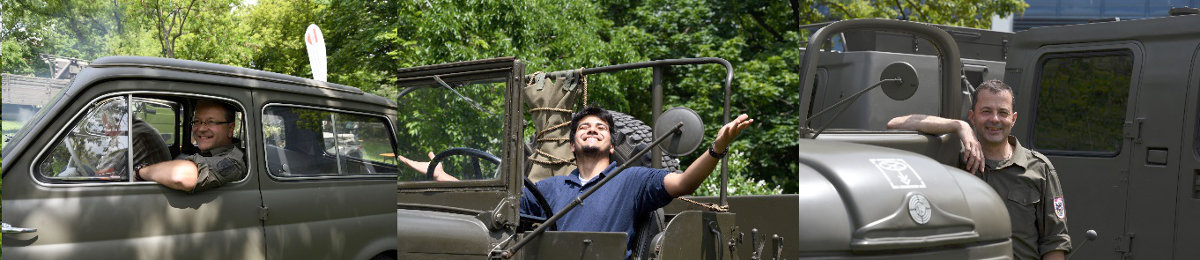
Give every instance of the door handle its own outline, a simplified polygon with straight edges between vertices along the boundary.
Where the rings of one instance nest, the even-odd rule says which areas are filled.
[[[24,228],[11,226],[11,225],[7,223],[0,223],[1,224],[2,224],[2,231],[0,231],[0,233],[7,234],[33,233],[37,231],[37,229],[35,228]]]

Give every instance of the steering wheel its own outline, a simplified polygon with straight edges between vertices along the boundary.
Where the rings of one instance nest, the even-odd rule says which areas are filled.
[[[434,179],[434,174],[437,166],[441,161],[450,156],[457,155],[465,155],[483,159],[498,165],[502,162],[500,158],[485,151],[466,147],[454,147],[440,152],[433,157],[429,163],[426,173],[430,179]],[[536,187],[534,183],[527,178],[523,178],[524,185],[531,194],[533,195],[538,206],[542,208],[542,212],[552,215],[553,213],[549,203]],[[548,230],[552,231],[557,230],[555,223],[549,223]],[[476,171],[481,171],[477,159],[475,167]],[[550,216],[543,216],[548,218]]]
[[[433,157],[429,163],[426,173],[430,179],[434,179],[436,167],[443,160],[448,157],[456,155],[464,155],[483,159],[498,165],[501,163],[500,158],[487,152],[473,148],[461,147],[456,147],[447,149],[440,152]],[[474,168],[477,176],[482,176],[481,169],[478,164],[478,160],[472,160],[476,163]]]

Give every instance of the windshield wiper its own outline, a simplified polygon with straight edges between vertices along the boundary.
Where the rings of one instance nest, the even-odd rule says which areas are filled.
[[[440,83],[443,87],[451,91],[455,94],[462,99],[466,101],[473,107],[477,110],[483,113],[487,114],[491,117],[495,117],[496,115],[486,110],[474,100],[463,95],[457,91],[444,81],[440,77],[435,75],[433,78],[436,82]]]

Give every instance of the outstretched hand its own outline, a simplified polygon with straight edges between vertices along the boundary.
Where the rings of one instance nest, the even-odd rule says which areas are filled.
[[[422,174],[428,174],[427,171],[430,161],[418,161],[412,160],[401,155],[397,155],[397,158],[402,162],[411,168]],[[434,179],[440,181],[455,181],[458,179],[446,173],[443,169],[443,165],[440,164],[436,167],[434,175]],[[428,156],[431,161],[435,156],[435,154],[429,151]]]
[[[713,144],[713,149],[720,153],[724,153],[728,150],[728,145],[745,129],[749,127],[755,120],[750,118],[747,114],[742,114],[722,127],[718,132]]]

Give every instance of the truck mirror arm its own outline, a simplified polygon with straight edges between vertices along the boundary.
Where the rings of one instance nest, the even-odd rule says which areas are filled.
[[[814,118],[818,117],[835,108],[839,108],[829,121],[814,131],[815,133],[809,138],[814,139],[822,133],[827,127],[833,123],[833,119],[835,119],[843,113],[849,107],[848,104],[851,103],[859,98],[864,94],[886,83],[891,83],[900,84],[904,81],[900,78],[893,78],[891,79],[884,79],[854,94],[849,97],[845,98],[805,119],[802,123],[800,127],[807,127],[808,123]]]

